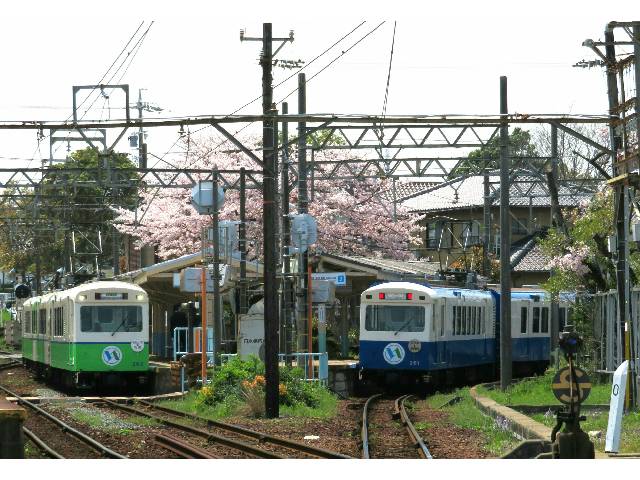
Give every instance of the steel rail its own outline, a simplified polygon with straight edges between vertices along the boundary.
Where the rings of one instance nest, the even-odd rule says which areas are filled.
[[[6,392],[9,396],[14,397],[18,404],[25,405],[32,409],[38,414],[43,416],[60,427],[64,433],[68,433],[77,438],[100,453],[110,458],[126,459],[127,457],[120,454],[110,449],[104,445],[85,434],[75,429],[58,418],[52,415],[34,404],[19,396],[5,387],[0,386],[0,390]]]
[[[156,444],[178,455],[183,458],[192,459],[212,459],[221,458],[221,457],[212,455],[204,450],[198,448],[192,445],[188,444],[177,438],[166,434],[156,434],[154,438]]]
[[[4,370],[16,367],[21,365],[21,362],[11,362],[9,363],[0,365],[0,370]]]
[[[370,459],[369,445],[368,430],[368,410],[370,405],[375,401],[382,397],[382,394],[375,394],[368,398],[365,404],[363,409],[362,422],[361,432],[362,444],[362,458],[366,459]]]
[[[113,408],[122,410],[133,414],[155,419],[164,424],[204,438],[209,441],[235,449],[244,452],[249,453],[260,458],[276,458],[281,459],[286,457],[261,449],[247,443],[210,433],[210,432],[172,421],[142,410],[123,405],[118,404],[112,401],[103,398],[102,402]]]
[[[66,458],[54,450],[44,442],[41,438],[36,435],[30,430],[23,426],[23,431],[26,437],[32,442],[39,448],[45,452],[50,458],[60,459],[64,459]]]
[[[395,400],[394,414],[400,417],[401,421],[406,428],[410,437],[418,451],[420,456],[425,459],[433,459],[433,458],[422,438],[416,430],[408,415],[404,403],[412,395],[404,395]]]
[[[206,423],[208,426],[223,429],[231,432],[250,437],[264,443],[269,443],[316,456],[320,458],[337,459],[347,459],[352,457],[328,450],[310,446],[282,438],[273,436],[228,423],[218,421],[209,419],[192,414],[175,410],[170,408],[159,406],[147,401],[141,400],[137,400],[137,402],[147,407],[178,416]]]

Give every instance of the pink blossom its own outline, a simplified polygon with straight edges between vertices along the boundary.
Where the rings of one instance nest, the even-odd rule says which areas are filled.
[[[316,246],[327,252],[358,255],[372,255],[396,258],[409,258],[411,254],[409,242],[416,230],[414,221],[400,205],[397,209],[398,222],[392,220],[392,202],[380,196],[391,186],[390,180],[368,178],[360,180],[316,181],[313,187],[313,199],[309,204],[309,212],[315,217],[318,224],[318,242]],[[194,253],[200,249],[200,231],[211,221],[207,215],[199,215],[190,205],[190,188],[160,189],[149,189],[141,194],[142,200],[138,211],[118,209],[118,229],[137,238],[140,243],[158,246],[158,255],[163,258],[170,258],[189,253]],[[219,153],[212,147],[220,143],[218,139],[210,138],[200,142],[191,140],[189,154],[176,166],[184,168],[211,169],[215,164],[219,170],[259,169],[244,153]],[[252,189],[247,191],[247,237],[250,243],[250,253],[254,256],[259,256],[262,242],[262,190]],[[225,202],[220,214],[220,220],[239,220],[239,191],[228,189],[225,193]],[[316,162],[336,160],[344,153],[320,152],[314,156]],[[297,191],[294,186],[290,199],[292,212],[296,212]],[[317,169],[323,168],[321,163],[317,163]]]
[[[583,244],[575,244],[577,245],[570,246],[567,253],[552,258],[549,263],[547,268],[552,268],[567,272],[573,272],[579,276],[582,277],[588,273],[589,269],[585,264],[585,262],[591,254],[589,248]]]

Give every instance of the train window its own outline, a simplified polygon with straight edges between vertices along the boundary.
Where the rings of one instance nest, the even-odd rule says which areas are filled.
[[[460,335],[461,333],[461,307],[457,306],[454,309],[455,326],[455,330],[454,334],[456,335]]]
[[[542,316],[541,329],[541,333],[549,333],[549,308],[547,307],[542,307]]]
[[[522,334],[526,334],[527,332],[528,312],[528,311],[527,307],[521,307],[521,326],[520,333]]]
[[[142,306],[136,306],[96,305],[94,306],[84,306],[80,307],[81,327],[81,332],[138,332],[142,331]]]
[[[467,313],[468,307],[461,307],[462,312],[462,316],[461,325],[462,325],[461,330],[461,334],[464,335],[467,333]]]
[[[540,307],[533,307],[532,324],[532,333],[539,333],[540,331]]]
[[[25,333],[31,333],[31,312],[29,311],[25,311],[24,316],[24,327]]]
[[[485,307],[481,307],[481,323],[482,321],[481,329],[481,333],[484,334],[485,334],[486,330],[485,324],[486,326],[486,322],[485,311],[486,313]]]
[[[46,309],[40,309],[39,312],[39,328],[38,333],[43,334],[47,333],[46,332]]]
[[[411,332],[420,332],[424,331],[425,323],[426,309],[422,306],[367,305],[366,309],[365,328],[368,331],[392,331],[397,333],[402,331]]]
[[[36,332],[37,334],[37,312],[36,310],[32,310],[31,313],[31,332],[35,334]]]
[[[435,305],[432,305],[432,316],[431,314],[432,322],[431,321],[432,328],[432,332],[434,335],[435,337],[436,329],[436,320],[435,309]]]
[[[444,327],[446,315],[445,314],[445,307],[444,303],[441,307],[440,329],[440,335],[441,337],[444,336]]]
[[[64,328],[63,321],[62,308],[58,307],[54,309],[54,331],[53,335],[59,337],[64,336]]]

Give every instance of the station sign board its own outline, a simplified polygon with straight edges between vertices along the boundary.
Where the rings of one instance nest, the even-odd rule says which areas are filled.
[[[346,272],[320,272],[316,273],[312,273],[312,281],[323,280],[333,282],[337,286],[346,286]]]

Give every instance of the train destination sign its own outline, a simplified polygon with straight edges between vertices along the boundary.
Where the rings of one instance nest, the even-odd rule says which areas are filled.
[[[555,396],[560,402],[569,405],[571,402],[571,388],[570,367],[565,367],[555,375],[552,385],[552,389]],[[584,370],[574,367],[574,372],[575,376],[573,384],[573,403],[581,403],[589,396],[591,388],[591,383],[589,378]]]

